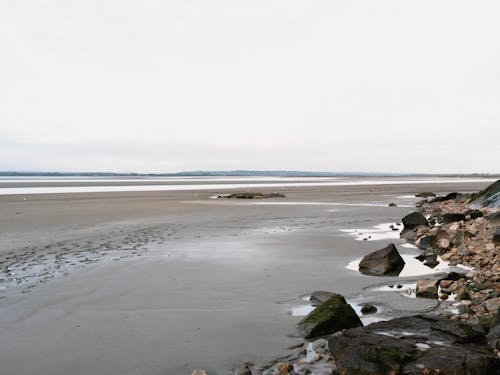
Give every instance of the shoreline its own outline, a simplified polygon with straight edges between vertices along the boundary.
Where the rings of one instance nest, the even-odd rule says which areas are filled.
[[[73,374],[85,373],[85,369],[100,372],[127,374],[137,370],[149,374],[187,374],[198,368],[206,368],[210,374],[226,374],[229,369],[246,360],[264,364],[278,355],[286,355],[286,348],[298,344],[294,330],[299,318],[288,315],[291,309],[301,303],[300,298],[315,289],[341,285],[342,294],[353,297],[373,284],[373,279],[346,270],[345,265],[354,257],[362,256],[384,241],[357,241],[339,229],[372,227],[381,222],[396,222],[408,211],[408,207],[386,207],[392,200],[406,205],[409,200],[396,198],[430,186],[409,184],[377,186],[286,188],[284,201],[319,203],[314,205],[255,205],[250,202],[209,200],[218,191],[182,192],[147,192],[107,194],[41,195],[25,201],[19,196],[0,196],[0,221],[6,233],[0,239],[4,252],[0,254],[3,261],[7,250],[29,249],[37,257],[53,251],[59,254],[68,246],[70,254],[83,255],[73,270],[39,284],[28,293],[21,293],[0,302],[1,358],[5,373],[28,374],[44,371],[56,374],[68,373],[63,363],[72,363]],[[85,264],[83,251],[106,245],[126,258]],[[387,298],[388,314],[392,311],[425,310],[434,305],[429,301],[400,300],[394,296]],[[432,184],[436,191],[445,193],[457,189],[472,191],[488,183]],[[136,243],[145,248],[141,256],[133,255],[130,249]],[[21,366],[17,353],[22,353],[25,360]],[[378,283],[390,282],[393,278],[381,278]],[[334,208],[324,203],[343,203]],[[97,326],[106,340],[99,339]],[[75,359],[72,353],[82,353]]]

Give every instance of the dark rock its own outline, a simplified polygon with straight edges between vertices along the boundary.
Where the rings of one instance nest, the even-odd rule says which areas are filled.
[[[437,259],[437,254],[433,253],[429,253],[425,255],[424,265],[429,267],[431,268],[435,268],[438,264],[439,266],[439,262]]]
[[[444,276],[439,279],[441,280],[447,280],[456,281],[466,277],[466,275],[452,271],[453,272],[450,272]]]
[[[415,194],[415,197],[420,197],[425,198],[432,197],[436,197],[436,194],[431,192],[423,192]]]
[[[500,180],[496,181],[483,190],[473,195],[470,202],[474,208],[482,207],[495,208],[500,208]]]
[[[344,297],[336,293],[334,296],[319,306],[309,314],[300,322],[298,326],[300,334],[306,338],[311,338],[331,334],[344,329],[362,326],[362,322],[361,321],[351,306],[346,301]]]
[[[317,306],[325,302],[337,294],[335,293],[330,292],[326,291],[315,291],[311,293],[310,300],[312,306]]]
[[[392,202],[393,203],[391,203],[387,206],[392,207],[397,207],[397,204]]]
[[[400,233],[400,237],[409,241],[410,242],[414,242],[417,240],[418,236],[418,234],[416,230],[414,229],[410,229],[408,230],[404,230]]]
[[[413,212],[405,216],[402,220],[404,227],[405,230],[408,230],[413,229],[419,226],[428,226],[428,222],[426,218],[421,213],[417,212]]]
[[[444,224],[448,224],[454,222],[465,221],[467,216],[461,213],[447,213],[442,216],[441,221]]]
[[[374,306],[369,304],[365,304],[364,306],[363,304],[361,311],[363,315],[373,314],[377,312],[378,311],[377,307]]]
[[[418,248],[422,250],[426,250],[434,246],[436,241],[436,240],[435,236],[429,235],[425,235],[420,238],[418,244]]]
[[[399,275],[403,268],[405,263],[394,244],[390,244],[382,249],[373,252],[363,257],[359,265],[360,272],[364,274],[377,276],[386,275]]]
[[[450,193],[445,196],[440,196],[436,197],[431,200],[432,203],[441,202],[442,202],[455,199],[459,197],[460,195],[460,194],[456,192],[451,192],[453,193]]]
[[[223,196],[225,198],[247,199],[254,199],[275,198],[281,198],[285,197],[285,195],[281,193],[271,193],[249,192],[239,192]]]
[[[490,348],[500,350],[500,308],[499,308],[492,322],[488,333],[487,336],[489,342]]]
[[[500,374],[500,359],[493,353],[489,351],[484,334],[479,330],[471,326],[444,318],[417,315],[415,316],[398,318],[390,321],[378,322],[362,328],[353,328],[333,336],[329,340],[329,347],[337,365],[336,374],[440,374],[444,375],[469,374],[485,375],[489,374],[496,375]]]

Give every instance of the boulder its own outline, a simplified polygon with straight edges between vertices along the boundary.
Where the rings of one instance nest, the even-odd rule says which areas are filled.
[[[438,282],[440,282],[436,279],[426,278],[422,278],[417,281],[416,286],[416,296],[422,298],[437,299],[438,293]]]
[[[436,197],[436,194],[431,192],[423,192],[415,194],[415,197],[427,198],[430,197]]]
[[[402,270],[405,264],[395,245],[391,243],[384,248],[373,252],[363,257],[359,265],[359,270],[362,274],[377,276],[388,275],[397,276]]]
[[[362,326],[362,322],[361,321],[351,306],[346,301],[344,297],[338,294],[336,294],[311,312],[299,323],[298,328],[301,335],[306,338],[311,338],[331,334],[344,329]]]
[[[476,328],[450,319],[420,315],[404,317],[382,322],[373,323],[366,327],[353,328],[332,336],[329,340],[329,348],[334,357],[337,368],[335,374],[400,374],[404,375],[417,374],[435,374],[448,375],[465,374],[484,375],[488,374],[495,375],[500,374],[500,359],[493,353],[488,348],[484,334]]]
[[[374,306],[369,304],[366,304],[362,306],[361,313],[364,315],[373,314],[377,312],[378,311],[377,307]]]
[[[447,224],[455,222],[465,221],[466,219],[466,215],[461,213],[447,213],[442,216],[441,221],[443,224]]]
[[[325,302],[337,294],[335,293],[334,293],[326,291],[315,291],[311,293],[310,300],[312,306],[317,306]]]
[[[427,220],[424,215],[418,212],[412,212],[404,217],[402,220],[404,227],[405,230],[410,230],[415,228],[419,226],[427,226],[429,225]]]
[[[496,181],[483,190],[473,195],[470,201],[473,208],[485,207],[490,208],[500,208],[500,180]]]

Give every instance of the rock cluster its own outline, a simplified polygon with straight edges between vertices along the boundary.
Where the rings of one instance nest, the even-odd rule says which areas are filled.
[[[438,298],[437,286],[439,287],[441,299],[448,299],[451,294],[459,301],[467,301],[459,306],[458,312],[450,318],[474,324],[486,324],[492,320],[500,305],[500,248],[496,238],[500,227],[498,221],[498,209],[487,207],[477,206],[471,209],[471,195],[454,193],[443,197],[439,197],[421,202],[420,206],[422,217],[426,217],[431,226],[423,224],[411,228],[411,235],[406,234],[405,238],[414,238],[414,244],[424,252],[417,259],[425,259],[429,257],[438,255],[452,266],[460,264],[470,267],[474,270],[468,278],[464,276],[454,280],[445,279],[439,280],[420,280],[417,284],[417,296],[423,296],[427,298]],[[495,196],[495,189],[487,188],[491,196]],[[499,183],[491,185],[500,187]]]

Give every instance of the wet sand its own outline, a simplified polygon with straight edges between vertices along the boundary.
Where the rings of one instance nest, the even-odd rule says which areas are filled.
[[[299,318],[290,314],[291,309],[304,304],[303,296],[317,289],[337,291],[352,301],[373,301],[383,307],[383,318],[435,308],[435,302],[408,298],[396,293],[374,291],[374,287],[392,282],[394,278],[365,276],[344,268],[349,262],[391,242],[403,244],[402,240],[391,238],[362,241],[342,230],[373,227],[383,223],[397,223],[411,208],[418,198],[397,198],[423,191],[442,193],[453,191],[475,191],[488,185],[489,181],[428,184],[412,184],[410,180],[406,184],[350,186],[283,187],[278,190],[288,195],[284,199],[249,201],[208,198],[221,191],[183,191],[18,195],[0,196],[0,267],[2,271],[0,290],[0,361],[2,374],[187,374],[195,368],[204,368],[211,374],[226,374],[231,368],[248,360],[260,363],[285,354],[288,347],[300,341],[294,334]],[[398,246],[401,252],[411,254],[412,249]],[[400,207],[387,207],[393,201]]]

